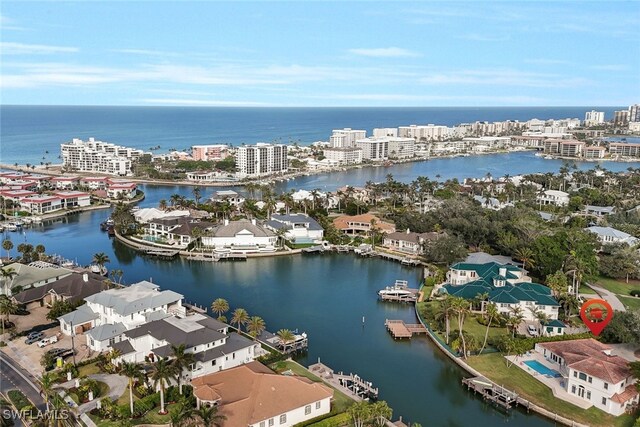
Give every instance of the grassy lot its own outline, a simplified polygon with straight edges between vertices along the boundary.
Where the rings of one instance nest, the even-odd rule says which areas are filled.
[[[176,403],[171,405],[167,405],[166,408],[170,413],[163,415],[158,414],[159,406],[148,412],[144,417],[130,420],[131,425],[152,424],[168,425],[171,421],[170,414],[177,409]],[[118,427],[125,424],[121,420],[104,420],[97,416],[87,413],[87,414],[98,427]]]
[[[473,356],[468,359],[469,364],[490,379],[506,388],[514,391],[525,398],[551,411],[585,424],[599,426],[632,427],[634,422],[634,417],[629,415],[614,417],[594,407],[585,410],[554,397],[550,389],[523,370],[515,366],[507,367],[503,356],[499,352],[480,356]]]
[[[640,310],[640,298],[636,297],[629,297],[619,296],[620,301],[624,304],[627,309],[634,311]]]
[[[79,368],[79,377],[86,376],[102,373],[101,372],[96,362],[80,367]]]
[[[272,365],[272,369],[279,373],[289,370],[293,371],[296,375],[303,376],[310,379],[315,382],[321,382],[322,380],[318,377],[310,372],[305,368],[297,363],[292,361],[282,361]],[[330,386],[334,391],[333,410],[337,412],[343,412],[355,402],[352,399],[340,391]]]
[[[585,285],[581,285],[579,289],[579,293],[584,294],[597,294],[594,290],[589,287]]]
[[[596,285],[600,286],[616,294],[626,296],[630,296],[629,292],[632,290],[640,290],[640,281],[636,280],[629,280],[629,284],[624,280],[620,280],[607,278],[600,276],[594,281]]]

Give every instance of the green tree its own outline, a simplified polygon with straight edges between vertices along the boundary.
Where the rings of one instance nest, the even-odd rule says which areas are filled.
[[[52,394],[55,383],[55,374],[47,372],[44,372],[41,377],[39,381],[40,390],[43,397],[45,401],[46,407],[47,412],[49,412],[49,402],[51,394]]]
[[[391,420],[392,415],[393,411],[392,410],[385,401],[378,401],[371,404],[370,409],[373,427],[385,427],[387,422]]]
[[[524,319],[524,315],[520,306],[515,306],[510,308],[510,312],[507,321],[507,325],[512,331],[512,337],[515,337],[515,334],[518,328]]]
[[[2,248],[6,251],[7,251],[7,259],[10,259],[10,252],[13,248],[14,246],[11,240],[9,239],[5,239],[2,244]]]
[[[181,380],[183,369],[188,368],[195,363],[195,358],[194,354],[190,352],[186,352],[185,344],[181,344],[177,346],[172,344],[171,347],[173,357],[172,363],[176,369],[180,395],[182,395],[182,382]]]
[[[530,269],[535,265],[534,258],[534,253],[530,248],[526,247],[522,247],[515,251],[515,257],[523,263],[523,267],[526,271]]]
[[[196,425],[206,427],[221,427],[226,419],[226,416],[218,413],[218,407],[214,406],[209,406],[205,405],[195,411],[195,415],[199,421]]]
[[[371,418],[371,409],[369,403],[365,401],[360,401],[350,406],[347,411],[352,422],[354,427],[364,427]]]
[[[0,295],[0,316],[2,316],[0,321],[2,325],[2,332],[4,335],[5,329],[5,323],[10,321],[10,314],[15,314],[18,310],[18,306],[6,295]]]
[[[489,329],[491,325],[493,319],[497,319],[499,316],[499,312],[496,304],[492,303],[488,303],[485,307],[485,314],[488,318],[487,328],[486,328],[484,340],[481,348],[479,352],[481,354],[485,347],[488,339]]]
[[[176,379],[178,374],[174,365],[164,359],[160,359],[153,364],[152,363],[151,379],[155,388],[160,390],[160,401],[161,405],[160,414],[166,414],[165,408],[164,395],[165,388],[170,382],[172,380]]]
[[[2,279],[4,287],[4,294],[8,296],[12,294],[12,290],[11,289],[10,284],[17,275],[18,274],[13,267],[6,267],[0,269],[0,278]]]
[[[291,330],[287,329],[280,329],[276,334],[280,340],[283,347],[283,351],[286,353],[287,348],[289,343],[291,343],[295,340],[295,336]]]
[[[197,207],[198,209],[199,201],[201,198],[201,189],[198,187],[194,187],[192,191],[192,193],[193,193],[196,205],[196,209]]]
[[[135,381],[143,379],[143,373],[141,370],[141,366],[135,363],[123,362],[120,369],[118,373],[119,375],[124,376],[128,379],[129,392],[130,396],[130,410],[132,417],[134,412],[133,391],[133,386]]]
[[[610,343],[625,343],[637,345],[640,344],[640,312],[636,311],[627,311],[623,312],[616,312],[613,317],[601,333],[600,337],[603,342]]]
[[[236,326],[238,332],[242,332],[242,326],[246,325],[249,320],[249,316],[246,310],[242,308],[238,308],[234,310],[232,315],[231,324]]]
[[[265,321],[261,317],[257,316],[253,316],[248,320],[247,329],[248,333],[255,339],[265,330],[266,326]]]
[[[102,252],[100,252],[93,255],[93,263],[100,267],[101,271],[104,268],[105,264],[110,262],[109,256]]]
[[[459,297],[454,296],[452,301],[453,309],[456,315],[457,315],[458,325],[459,340],[461,341],[462,354],[464,359],[468,358],[467,357],[467,351],[466,342],[464,334],[464,324],[466,316],[470,311],[470,303],[466,299]]]
[[[55,321],[60,317],[72,311],[76,308],[77,304],[70,303],[68,300],[57,300],[53,302],[53,303],[46,317],[50,320]]]
[[[458,238],[454,236],[444,236],[424,246],[424,257],[429,261],[435,264],[439,264],[450,265],[465,258],[468,254],[468,250],[462,241]]]
[[[222,298],[218,298],[212,302],[211,307],[212,311],[217,314],[217,316],[218,320],[222,321],[223,315],[229,310],[229,306],[228,301]]]
[[[39,245],[36,245],[34,250],[37,255],[39,261],[41,259],[46,250],[45,246],[41,244],[37,244]]]
[[[440,302],[440,307],[436,315],[436,320],[443,320],[445,327],[445,338],[446,344],[449,344],[450,328],[450,319],[454,312],[453,299],[448,293]]]
[[[554,298],[568,291],[568,284],[566,275],[560,270],[552,274],[547,276],[546,284],[551,290],[554,296]]]

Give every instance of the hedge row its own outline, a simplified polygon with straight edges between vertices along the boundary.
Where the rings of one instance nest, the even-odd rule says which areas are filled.
[[[351,418],[349,414],[345,412],[338,414],[329,418],[324,419],[318,422],[310,425],[313,427],[339,427],[349,425],[351,422]]]
[[[25,408],[32,406],[31,402],[28,399],[21,391],[17,390],[11,390],[6,393],[18,411],[20,411]]]

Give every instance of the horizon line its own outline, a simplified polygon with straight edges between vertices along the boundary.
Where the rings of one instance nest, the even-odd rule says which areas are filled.
[[[274,106],[264,105],[258,106],[254,105],[238,106],[189,105],[154,105],[122,104],[0,104],[0,107],[125,107],[148,108],[202,108],[225,109],[274,109],[297,108],[619,108],[621,107],[626,108],[635,104],[623,105],[521,105],[451,105],[429,106],[413,106],[409,105],[401,106],[381,106],[361,105],[339,106],[328,106],[324,105],[312,106],[304,105],[294,106],[272,105]]]

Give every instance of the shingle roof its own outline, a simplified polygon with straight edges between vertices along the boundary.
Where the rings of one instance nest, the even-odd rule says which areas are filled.
[[[276,221],[280,223],[303,224],[308,224],[307,228],[310,230],[324,230],[317,221],[309,216],[301,213],[296,213],[285,215],[275,214],[271,216],[271,219]]]
[[[148,309],[159,307],[181,300],[183,296],[171,290],[159,291],[158,286],[149,282],[143,281],[124,288],[112,289],[87,297],[85,301],[112,308],[118,314],[125,316]]]
[[[138,338],[145,335],[150,335],[159,340],[164,340],[171,344],[176,345],[184,344],[186,348],[190,348],[199,345],[213,342],[224,338],[226,336],[217,330],[209,327],[209,323],[203,324],[197,321],[198,317],[192,319],[188,318],[180,319],[173,317],[166,318],[146,323],[124,333],[128,338]]]
[[[113,324],[104,324],[96,327],[84,333],[97,341],[104,341],[109,339],[120,335],[126,331],[126,327],[121,323],[117,323]]]
[[[120,352],[121,355],[124,355],[135,352],[135,350],[132,346],[130,342],[128,340],[124,340],[113,344],[111,347],[116,350]]]
[[[223,225],[216,228],[213,233],[213,237],[235,237],[239,233],[245,230],[257,237],[266,237],[275,236],[274,232],[254,224],[250,221],[244,220],[232,221],[227,225]]]
[[[42,282],[49,280],[56,280],[69,275],[73,272],[68,269],[51,264],[45,263],[40,263],[36,266],[29,264],[29,265],[18,263],[12,263],[1,267],[5,271],[12,267],[17,274],[11,281],[11,287],[21,286],[25,288],[31,286],[35,283]]]
[[[86,323],[99,317],[98,313],[95,313],[85,304],[73,311],[62,316],[57,319],[62,320],[68,324],[78,325]]]
[[[197,361],[206,362],[225,356],[239,350],[255,345],[255,342],[248,339],[235,333],[230,333],[224,345],[215,347],[196,354],[194,356]]]
[[[25,290],[12,297],[19,303],[25,304],[35,301],[42,300],[49,292],[53,292],[58,295],[66,297],[68,301],[73,302],[80,301],[91,295],[98,293],[108,288],[104,281],[103,277],[95,274],[87,273],[87,282],[84,281],[84,275],[80,273],[73,273],[54,282],[41,286]]]

